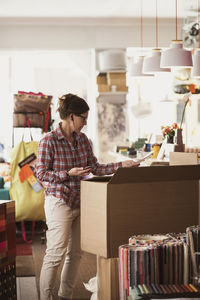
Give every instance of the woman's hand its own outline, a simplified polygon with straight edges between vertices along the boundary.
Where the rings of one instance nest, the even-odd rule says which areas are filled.
[[[68,171],[69,176],[84,176],[89,175],[92,169],[91,168],[85,169],[82,167],[81,168],[75,167]]]
[[[122,161],[122,167],[137,167],[141,164],[140,163],[132,160],[125,160],[127,161]]]

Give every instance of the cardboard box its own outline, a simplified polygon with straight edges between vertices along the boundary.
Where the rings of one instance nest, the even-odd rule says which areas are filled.
[[[108,259],[98,256],[97,259],[97,268],[98,288],[98,293],[97,291],[98,296],[98,300],[118,300],[120,299],[119,292],[119,275],[118,266],[119,262],[118,258],[114,258]]]
[[[105,85],[107,84],[107,77],[106,73],[102,73],[98,75],[97,78],[97,84],[102,85],[102,84]]]
[[[198,155],[197,153],[193,153],[177,152],[170,152],[169,155],[169,164],[172,165],[197,165],[198,163]]]
[[[116,87],[116,91],[124,92],[128,92],[128,86],[122,85],[117,85]]]
[[[194,166],[162,166],[131,168],[119,168],[113,176],[95,177],[81,181],[81,246],[84,251],[102,256],[106,258],[111,258],[118,257],[118,247],[123,244],[127,244],[129,237],[135,234],[150,234],[176,232],[185,232],[186,227],[199,223],[199,189],[200,165]]]
[[[119,85],[126,86],[126,73],[107,73],[107,83],[110,85]]]
[[[111,87],[105,84],[99,84],[98,87],[98,92],[110,92],[111,91]]]

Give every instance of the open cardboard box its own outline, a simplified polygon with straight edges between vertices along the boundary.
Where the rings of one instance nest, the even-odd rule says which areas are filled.
[[[177,232],[185,232],[186,227],[199,223],[199,189],[200,165],[194,166],[164,166],[129,168],[119,168],[113,176],[95,177],[81,181],[81,246],[84,251],[108,258],[118,257],[118,247],[123,244],[127,244],[129,237],[135,234],[147,234]]]

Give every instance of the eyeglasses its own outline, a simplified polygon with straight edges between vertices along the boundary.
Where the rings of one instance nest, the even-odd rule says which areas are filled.
[[[87,121],[88,117],[87,117],[80,115],[75,115],[77,116],[81,118],[82,118],[83,121]]]

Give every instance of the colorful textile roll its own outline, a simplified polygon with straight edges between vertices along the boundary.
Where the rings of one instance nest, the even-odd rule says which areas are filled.
[[[186,228],[187,240],[188,245],[189,245],[191,257],[191,274],[192,282],[195,284],[200,284],[200,226],[196,225]]]
[[[130,289],[133,289],[134,286],[138,287],[139,285],[142,291],[142,286],[152,284],[159,287],[160,291],[163,289],[160,285],[173,285],[188,284],[190,281],[189,272],[190,274],[189,255],[189,247],[186,241],[185,234],[169,234],[165,235],[150,235],[132,236],[129,240],[130,245],[123,245],[119,247],[119,265],[120,287],[120,299],[122,300],[128,299]],[[145,294],[145,287],[143,291]]]

